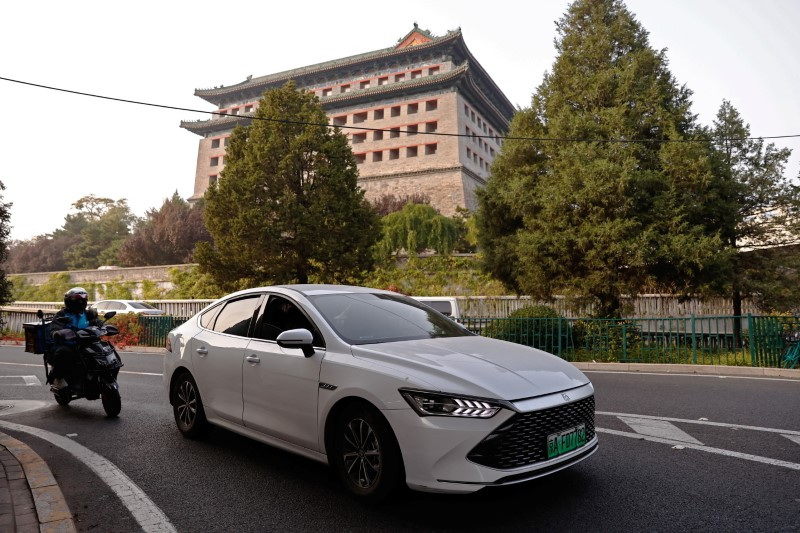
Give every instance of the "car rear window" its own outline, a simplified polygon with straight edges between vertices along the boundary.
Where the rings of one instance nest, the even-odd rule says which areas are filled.
[[[398,295],[375,293],[351,293],[347,294],[327,294],[308,296],[328,323],[342,339],[351,344],[369,344],[442,337],[471,336],[470,332],[453,321],[431,310],[414,300]]]

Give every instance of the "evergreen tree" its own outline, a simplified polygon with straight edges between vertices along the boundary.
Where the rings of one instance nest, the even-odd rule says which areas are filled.
[[[504,143],[503,151],[493,164],[491,178],[479,198],[480,240],[485,256],[485,267],[514,291],[546,299],[558,293],[591,298],[599,316],[620,316],[623,296],[647,290],[696,291],[699,280],[708,280],[718,261],[719,239],[703,226],[703,199],[714,181],[708,146],[703,143],[673,143],[701,134],[690,111],[690,90],[677,85],[669,71],[664,51],[652,50],[646,32],[619,0],[576,0],[557,24],[557,59],[534,96],[531,108],[516,114],[508,137],[564,139],[559,141],[510,140]]]
[[[742,298],[755,297],[763,307],[784,310],[795,308],[800,297],[800,277],[798,273],[798,253],[792,248],[800,243],[800,188],[784,177],[785,166],[791,153],[790,149],[778,149],[771,143],[765,144],[763,139],[750,139],[750,128],[730,102],[724,100],[714,121],[712,134],[715,140],[714,171],[722,184],[721,193],[715,205],[716,220],[725,244],[731,252],[725,291],[733,299],[733,315],[742,316]]]
[[[0,182],[0,265],[4,265],[8,257],[8,248],[7,243],[11,228],[10,223],[11,215],[10,211],[12,204],[4,201],[2,193],[5,189],[4,183]],[[5,268],[0,268],[0,306],[8,303],[11,299],[11,285],[6,276]]]
[[[203,272],[209,273],[224,287],[269,283],[344,282],[355,281],[372,265],[374,245],[380,232],[377,217],[357,185],[357,166],[344,134],[314,124],[328,124],[327,117],[313,94],[298,90],[291,81],[282,88],[268,91],[261,100],[255,118],[249,127],[236,127],[231,137],[220,181],[206,192],[206,225],[213,239],[213,244],[199,243],[195,256]]]

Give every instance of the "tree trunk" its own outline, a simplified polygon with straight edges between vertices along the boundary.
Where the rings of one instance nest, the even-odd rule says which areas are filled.
[[[733,312],[734,317],[733,322],[733,331],[735,342],[735,346],[738,348],[742,347],[742,296],[737,283],[734,283],[733,294],[732,292]]]

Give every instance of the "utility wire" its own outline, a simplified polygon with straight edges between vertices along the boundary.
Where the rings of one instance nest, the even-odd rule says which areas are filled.
[[[511,140],[545,142],[626,143],[655,143],[716,142],[775,139],[800,138],[800,134],[735,138],[705,138],[683,139],[610,139],[527,137],[518,137],[495,135],[484,135],[404,130],[393,128],[387,129],[319,123],[243,115],[230,115],[226,113],[159,104],[95,94],[39,84],[0,76],[0,80],[38,88],[95,98],[119,102],[152,107],[213,115],[229,118],[248,120],[259,120],[276,123],[313,126],[368,131],[390,132],[448,137],[455,137]]]

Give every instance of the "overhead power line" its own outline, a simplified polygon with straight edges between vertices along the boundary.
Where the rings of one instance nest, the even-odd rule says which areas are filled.
[[[259,120],[276,123],[314,126],[355,130],[406,133],[447,137],[455,137],[511,140],[546,142],[602,143],[656,143],[667,142],[674,143],[697,142],[714,142],[800,138],[800,134],[734,138],[657,139],[600,139],[582,138],[518,137],[495,135],[485,135],[403,130],[395,128],[378,128],[318,123],[242,115],[230,115],[226,113],[153,103],[96,94],[33,83],[0,76],[0,80],[43,89],[118,102],[166,109],[213,115],[244,120]]]

